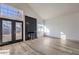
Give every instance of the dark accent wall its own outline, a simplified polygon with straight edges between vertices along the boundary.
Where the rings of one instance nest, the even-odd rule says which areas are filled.
[[[29,33],[30,35],[31,33],[33,38],[32,39],[38,38],[37,37],[37,20],[38,19],[27,16],[25,16],[25,39],[28,40],[32,38],[29,37]]]

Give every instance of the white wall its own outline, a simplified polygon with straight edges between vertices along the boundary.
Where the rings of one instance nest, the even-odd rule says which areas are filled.
[[[60,32],[63,32],[66,36],[67,39],[75,40],[79,40],[78,37],[79,39],[79,12],[75,12],[77,13],[73,13],[59,16],[59,17],[48,19],[50,20],[46,20],[46,26],[49,30],[50,31],[49,36],[55,37],[59,37],[60,39]]]

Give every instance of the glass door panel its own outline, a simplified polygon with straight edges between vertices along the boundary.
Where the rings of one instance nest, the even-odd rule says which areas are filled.
[[[12,41],[12,22],[10,21],[3,20],[2,23],[2,42],[7,42]]]
[[[18,40],[22,39],[22,23],[20,22],[16,22],[16,40]]]

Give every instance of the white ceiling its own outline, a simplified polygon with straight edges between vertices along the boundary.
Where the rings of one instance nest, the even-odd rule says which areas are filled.
[[[52,18],[66,14],[72,13],[75,12],[79,12],[79,4],[77,3],[68,3],[70,4],[66,3],[34,3],[26,4],[28,3],[24,4],[26,3],[22,4],[21,3],[17,4],[10,4],[12,5],[19,8],[21,7],[21,9],[24,8],[26,8],[27,5],[34,11],[43,19],[48,19]],[[26,9],[26,11],[27,11],[27,10]]]
[[[40,4],[38,3],[36,4],[28,4],[29,6],[37,12],[37,14],[40,14],[38,15],[44,19],[48,19],[59,16],[66,14],[68,14],[74,12],[79,12],[79,4],[78,3],[74,4],[62,3],[64,4],[60,3],[56,4],[58,3],[53,3],[49,4],[51,3],[44,4],[46,3],[41,4],[40,2]]]

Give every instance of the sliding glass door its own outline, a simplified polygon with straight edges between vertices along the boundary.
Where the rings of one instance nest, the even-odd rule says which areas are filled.
[[[14,20],[2,18],[0,18],[0,45],[3,44],[7,44],[16,42],[21,41],[23,41],[23,22],[21,21]]]
[[[2,20],[2,42],[5,42],[12,41],[12,22],[10,21]]]
[[[16,24],[15,28],[16,26],[16,40],[22,39],[22,23],[20,22],[15,22]]]

